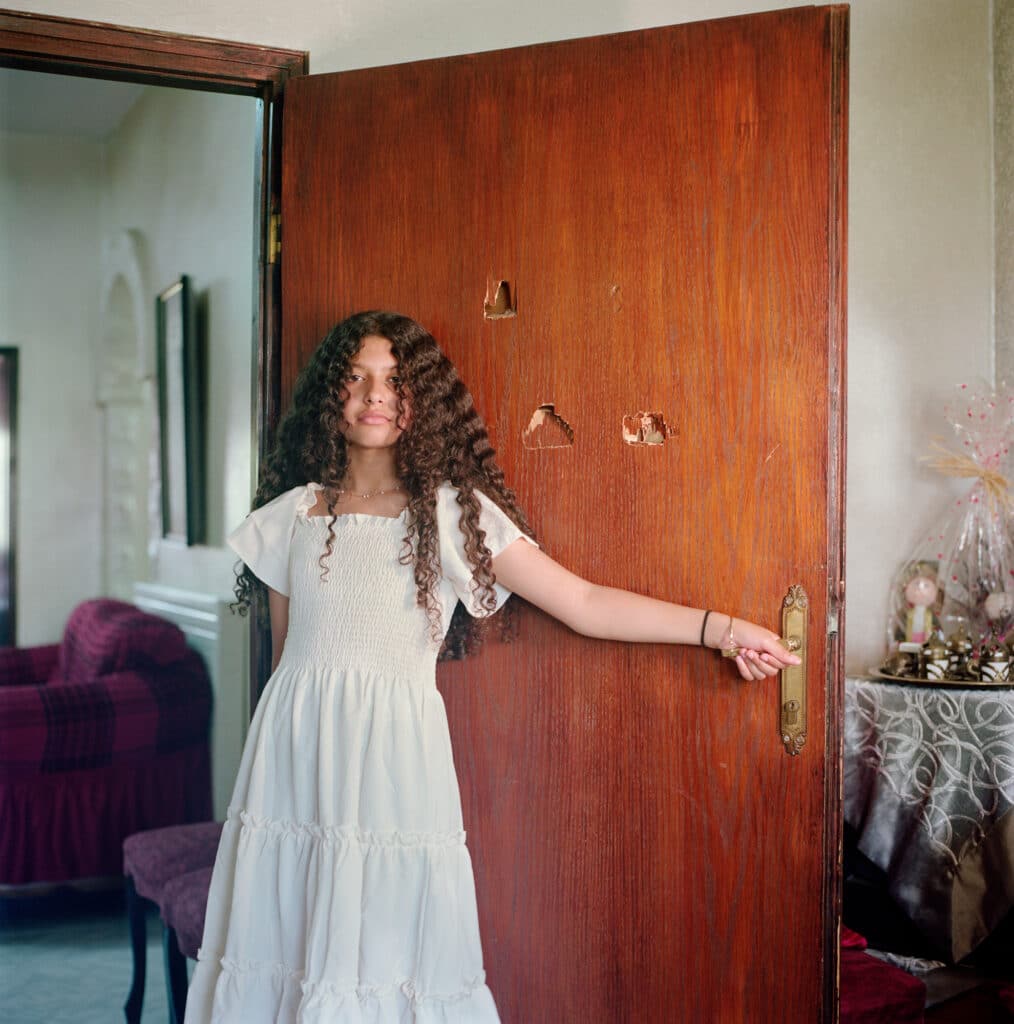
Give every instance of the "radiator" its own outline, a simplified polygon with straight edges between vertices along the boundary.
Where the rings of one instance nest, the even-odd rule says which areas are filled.
[[[134,603],[145,611],[171,621],[183,631],[190,646],[202,656],[208,669],[214,694],[211,741],[214,812],[217,820],[224,820],[237,773],[249,718],[249,618],[231,614],[228,600],[216,596],[179,589],[155,583],[139,582],[133,585]]]

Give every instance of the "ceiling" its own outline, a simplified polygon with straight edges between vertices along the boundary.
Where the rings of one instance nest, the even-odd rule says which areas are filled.
[[[0,68],[0,131],[42,135],[69,136],[100,141],[106,139],[120,124],[127,113],[148,87],[139,85],[88,78]]]

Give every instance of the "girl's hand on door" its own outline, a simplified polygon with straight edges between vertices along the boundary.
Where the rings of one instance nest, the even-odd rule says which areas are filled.
[[[718,644],[718,649],[724,652],[737,651],[734,661],[742,677],[747,680],[759,680],[775,675],[787,666],[800,664],[800,658],[786,648],[777,634],[761,626],[743,619],[733,618],[723,631]]]

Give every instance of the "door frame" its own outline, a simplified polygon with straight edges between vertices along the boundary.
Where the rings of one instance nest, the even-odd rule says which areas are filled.
[[[280,411],[280,267],[276,259],[280,248],[279,231],[282,109],[285,82],[309,72],[309,52],[133,28],[96,22],[0,9],[0,67],[249,96],[260,101],[260,122],[253,155],[254,191],[254,245],[251,268],[254,278],[253,328],[256,351],[256,408],[252,426],[252,447],[260,461]],[[256,625],[266,621],[266,609],[254,606],[251,634],[250,707],[251,711],[269,674],[270,654],[267,629]]]
[[[840,1020],[840,964],[843,882],[843,825],[842,804],[844,735],[846,515],[847,315],[849,71],[850,63],[850,11],[847,5],[832,6],[828,41],[831,60],[830,159],[828,249],[833,258],[829,266],[829,367],[828,426],[833,433],[829,444],[827,522],[829,549],[826,639],[828,648],[825,688],[825,782],[823,845],[825,860],[822,889],[825,924],[823,940],[825,965],[823,1021],[834,1024]]]

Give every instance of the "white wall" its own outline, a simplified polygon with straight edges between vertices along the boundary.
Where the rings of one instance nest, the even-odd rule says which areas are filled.
[[[208,544],[189,548],[161,542],[148,577],[173,586],[223,596],[232,593],[234,555],[223,547],[225,535],[249,510],[252,473],[254,159],[258,104],[250,98],[150,88],[113,135],[103,142],[19,133],[0,135],[0,344],[19,348],[17,562],[17,642],[23,645],[57,641],[70,611],[81,600],[103,593],[101,550],[103,503],[102,412],[96,400],[100,341],[110,327],[99,322],[103,240],[128,227],[137,233],[144,250],[143,316],[154,318],[154,296],[185,272],[208,307]]]
[[[994,200],[995,282],[996,289],[995,318],[997,360],[996,378],[1014,384],[1014,0],[994,0]]]
[[[95,401],[93,352],[98,306],[99,275],[96,257],[100,235],[99,201],[104,167],[104,148],[97,142],[6,133],[0,136],[0,344],[19,348],[17,455],[17,643],[27,645],[58,640],[70,611],[80,600],[98,594],[101,581],[98,542],[101,532],[101,416]]]
[[[928,519],[944,508],[949,488],[917,464],[931,437],[944,431],[937,406],[949,388],[973,375],[991,375],[993,282],[990,3],[986,0],[853,0],[851,37],[848,496],[848,665],[858,670],[877,660],[882,650],[887,582]],[[321,72],[794,6],[778,0],[592,0],[551,4],[538,0],[475,0],[422,4],[415,0],[352,0],[330,5],[314,0],[211,0],[200,6],[181,0],[156,4],[121,0],[22,0],[24,10],[311,50],[311,69]]]
[[[148,89],[109,140],[103,223],[108,234],[128,227],[144,238],[150,300],[184,274],[190,275],[195,297],[206,299],[208,312],[207,545],[189,548],[166,542],[160,543],[151,579],[173,586],[224,596],[232,590],[234,556],[223,547],[225,534],[249,512],[252,473],[253,291],[254,169],[257,105],[251,98],[171,89]]]
[[[992,315],[993,263],[992,207],[991,12],[987,0],[894,0],[886,4],[855,6],[852,52],[849,275],[848,558],[848,666],[858,671],[876,663],[884,647],[886,596],[891,574],[938,517],[946,513],[954,487],[918,463],[934,437],[950,438],[940,407],[959,384],[978,376],[992,380],[994,362]]]

